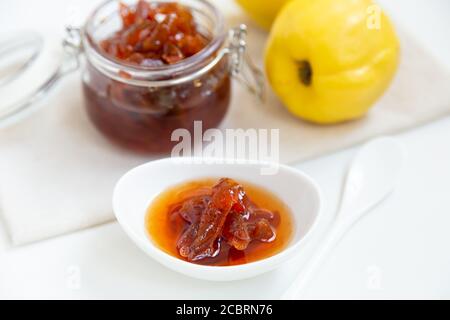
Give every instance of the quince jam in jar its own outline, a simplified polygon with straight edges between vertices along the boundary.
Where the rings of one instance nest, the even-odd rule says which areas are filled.
[[[204,130],[218,126],[226,114],[230,99],[230,70],[228,57],[224,52],[226,36],[223,25],[223,19],[217,9],[207,2],[200,0],[185,0],[176,2],[140,0],[125,4],[109,1],[94,11],[85,26],[83,45],[86,55],[86,65],[83,75],[83,85],[87,112],[94,125],[106,136],[121,146],[140,152],[159,154],[168,153],[178,141],[171,141],[172,132],[180,127],[193,133],[194,121],[200,120]]]

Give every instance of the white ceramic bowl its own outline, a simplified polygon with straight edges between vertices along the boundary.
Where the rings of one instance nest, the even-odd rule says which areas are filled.
[[[320,213],[321,203],[320,190],[316,183],[305,174],[300,171],[284,165],[278,165],[277,173],[272,175],[261,175],[261,168],[267,168],[268,164],[263,162],[243,161],[236,163],[230,163],[194,158],[166,158],[141,165],[129,171],[118,182],[113,193],[113,209],[119,223],[132,240],[145,252],[160,263],[173,270],[192,277],[209,280],[222,281],[229,281],[252,277],[274,269],[284,262],[301,253],[303,245],[314,229]],[[227,177],[261,186],[277,195],[292,210],[294,225],[293,236],[287,247],[279,253],[268,258],[247,264],[232,266],[204,266],[187,262],[174,257],[159,249],[152,241],[146,231],[144,222],[147,208],[156,195],[167,188],[182,182],[204,177]]]

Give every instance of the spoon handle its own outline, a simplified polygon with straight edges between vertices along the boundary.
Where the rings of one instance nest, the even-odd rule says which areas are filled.
[[[333,227],[328,233],[322,243],[310,259],[306,263],[302,270],[293,281],[289,287],[282,296],[281,299],[286,300],[295,299],[298,295],[306,286],[309,281],[314,275],[314,273],[328,254],[337,244],[353,224],[353,220],[341,218],[341,219],[335,222]]]

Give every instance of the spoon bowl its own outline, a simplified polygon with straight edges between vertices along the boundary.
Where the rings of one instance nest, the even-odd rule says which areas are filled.
[[[256,161],[241,161],[232,163],[216,159],[184,158],[168,158],[160,160],[153,161],[133,169],[127,173],[120,179],[115,188],[113,198],[113,208],[117,219],[121,226],[135,244],[154,259],[170,269],[192,277],[209,280],[222,281],[228,281],[242,279],[255,276],[274,269],[283,263],[297,255],[301,254],[303,246],[314,230],[320,213],[321,199],[319,188],[315,182],[305,174],[287,166]],[[293,235],[289,244],[280,252],[270,257],[255,262],[234,266],[205,266],[192,263],[173,257],[156,246],[146,231],[144,222],[147,209],[152,200],[162,191],[171,186],[191,180],[205,178],[219,178],[227,177],[261,186],[280,198],[290,209],[293,216]],[[269,166],[276,166],[276,173],[268,175],[260,174]]]
[[[395,139],[386,137],[373,140],[361,147],[351,164],[346,180],[341,205],[340,212],[345,215],[354,214],[358,215],[367,211],[386,197],[394,188],[404,160],[404,151],[401,145]]]

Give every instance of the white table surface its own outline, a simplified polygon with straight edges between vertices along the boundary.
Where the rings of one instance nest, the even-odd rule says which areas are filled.
[[[450,298],[450,177],[450,116],[438,121],[399,135],[398,139],[406,145],[408,157],[398,188],[389,198],[355,226],[338,245],[317,273],[304,294],[303,298],[382,298]],[[194,280],[168,270],[153,261],[132,244],[116,222],[52,239],[20,247],[11,247],[5,229],[0,222],[0,298],[164,298],[187,299],[216,298],[242,298],[259,299],[279,297],[295,275],[301,261],[294,261],[268,274],[242,282],[216,283]],[[450,2],[446,0],[401,0],[393,1],[383,0],[382,3],[395,20],[413,32],[422,43],[450,68]],[[346,167],[356,148],[344,151],[295,165],[315,178],[322,187],[326,200],[322,233],[335,212]],[[3,29],[13,29],[18,26],[7,23],[19,17],[36,15],[50,3],[62,11],[80,1],[5,1],[0,2],[0,19]],[[36,25],[37,30],[44,31],[52,24],[48,22]],[[28,10],[19,6],[32,6]]]

